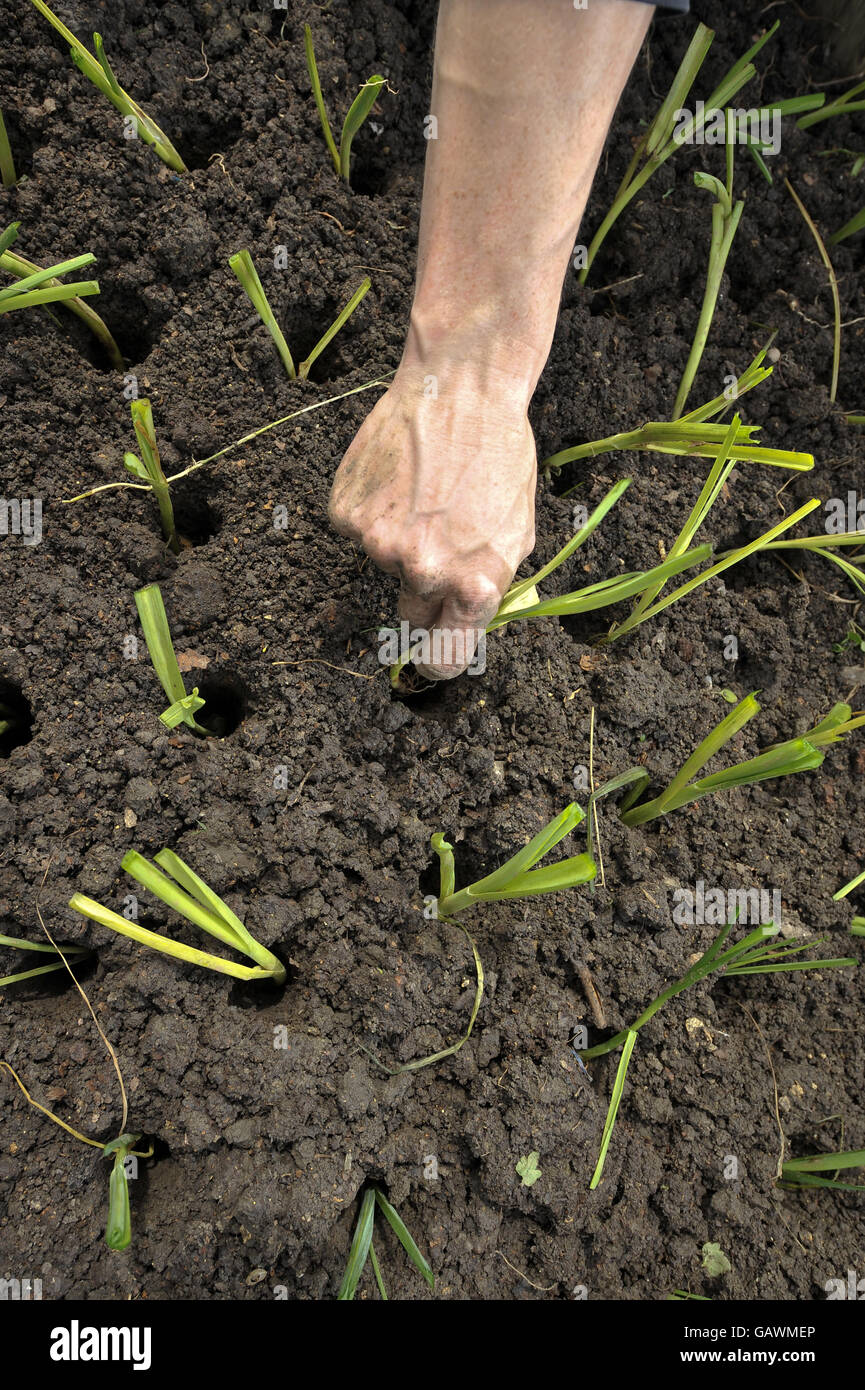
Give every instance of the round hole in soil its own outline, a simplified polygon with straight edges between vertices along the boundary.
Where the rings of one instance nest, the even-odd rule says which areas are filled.
[[[427,867],[420,873],[418,881],[420,891],[424,898],[429,896],[438,897],[440,889],[440,862],[437,854],[433,850],[433,858]],[[447,842],[452,845],[455,843],[452,837],[445,832],[444,837]]]
[[[739,561],[724,573],[723,582],[726,589],[736,593],[742,593],[751,588],[766,582],[767,570],[773,559],[779,572],[784,570],[778,559],[770,552],[764,556],[756,553]],[[719,538],[715,550],[715,556],[739,549],[751,543],[760,532],[756,527],[751,535],[741,530]],[[806,557],[803,551],[799,556],[792,556],[793,560],[802,560]],[[789,578],[791,583],[795,583],[788,570],[784,576]],[[785,556],[789,563],[791,557]],[[795,569],[802,566],[794,564]],[[781,579],[780,572],[777,579]]]
[[[313,318],[306,307],[296,314],[289,310],[286,320],[288,327],[284,329],[297,370],[339,314],[344,305],[328,298]],[[360,313],[360,305],[355,313],[328,344],[312,365],[307,379],[315,383],[322,384],[339,377],[347,370],[342,353],[353,337],[352,322],[356,314]]]
[[[221,518],[206,500],[191,488],[181,486],[172,486],[172,494],[176,529],[182,543],[194,548],[203,545],[217,534],[221,526]]]
[[[400,671],[399,684],[396,688],[390,687],[391,700],[409,704],[414,711],[435,713],[445,708],[450,681],[430,681],[419,672],[413,663],[409,663]]]
[[[154,1151],[152,1156],[147,1162],[151,1164],[155,1164],[172,1158],[172,1152],[168,1143],[162,1138],[144,1133],[142,1137],[141,1143],[144,1149],[152,1145]]]
[[[290,45],[303,43],[303,34],[298,32],[294,23],[284,8],[274,8],[270,20],[270,36],[274,39]]]
[[[101,285],[101,292],[93,302],[93,306],[105,322],[113,336],[128,369],[127,375],[131,380],[124,379],[124,387],[146,395],[142,385],[135,380],[134,366],[144,362],[161,338],[162,330],[170,315],[168,309],[154,304],[133,288],[104,280]],[[76,316],[65,313],[64,322],[83,354],[94,367],[105,372],[117,372],[104,346]]]
[[[591,460],[575,460],[573,464],[568,464],[550,471],[549,486],[550,492],[555,496],[564,496],[581,481],[579,470],[581,466],[591,462]],[[576,492],[573,497],[574,504],[580,503],[581,498],[580,493]],[[582,441],[571,441],[572,446]]]
[[[75,988],[75,984],[68,971],[62,966],[46,974],[19,982],[15,987],[16,999],[35,1000],[56,998]],[[0,968],[0,975],[13,974],[41,967],[52,963],[52,957],[46,954],[27,951],[13,952],[14,948],[3,947],[4,963]],[[93,976],[97,963],[97,954],[93,952],[86,957],[67,955],[67,959],[77,981],[83,983]],[[45,940],[40,928],[36,936],[17,921],[3,925],[3,932],[8,935],[34,941]],[[68,952],[73,944],[54,937],[61,949]]]
[[[196,715],[196,721],[214,735],[221,738],[229,736],[239,727],[245,716],[247,705],[247,690],[241,679],[231,672],[218,671],[205,674],[201,681],[192,681],[198,686],[199,694],[205,701],[205,705]]]
[[[223,120],[211,121],[199,113],[191,117],[190,125],[194,125],[194,132],[191,136],[173,141],[188,169],[206,169],[215,156],[227,156],[233,146],[241,136],[242,126],[240,119],[234,116]]]
[[[286,969],[286,978],[280,985],[269,979],[247,981],[233,980],[229,996],[229,1005],[245,1010],[264,1012],[278,1004],[296,978],[298,972],[288,959],[288,949],[274,946],[267,947]],[[244,963],[255,964],[246,959]]]
[[[374,1167],[368,1171],[366,1179],[357,1194],[355,1220],[360,1211],[363,1199],[367,1191],[374,1188],[380,1191],[383,1197],[389,1200],[389,1192],[388,1185],[381,1175],[381,1168]]]
[[[32,173],[34,152],[42,143],[41,139],[19,127],[15,113],[7,107],[2,113],[11,151],[16,180],[16,185],[4,191],[12,195],[18,182],[24,177]],[[10,249],[13,253],[19,250],[14,242]],[[22,249],[21,254],[28,255]]]
[[[349,184],[352,192],[369,197],[376,197],[388,193],[394,173],[393,167],[388,164],[386,158],[376,153],[358,154],[352,149]]]
[[[0,681],[0,758],[7,758],[13,750],[28,743],[32,737],[33,717],[31,706],[19,686],[7,681]]]
[[[587,649],[586,655],[591,659],[596,640],[607,632],[615,619],[622,621],[629,611],[627,602],[582,614],[564,614],[559,616],[558,620],[562,629],[573,641]]]

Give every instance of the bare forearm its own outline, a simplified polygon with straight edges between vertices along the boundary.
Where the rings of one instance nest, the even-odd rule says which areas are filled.
[[[435,71],[430,109],[437,122],[437,137],[428,147],[412,330],[424,355],[443,338],[467,339],[490,333],[508,350],[523,351],[533,387],[550,347],[562,282],[612,115],[652,15],[652,7],[627,0],[592,0],[586,10],[575,10],[568,0],[442,0],[437,30]]]

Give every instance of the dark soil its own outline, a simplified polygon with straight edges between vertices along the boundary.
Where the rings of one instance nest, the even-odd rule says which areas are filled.
[[[2,760],[0,931],[40,939],[35,895],[55,936],[97,950],[83,982],[123,1066],[133,1127],[157,1144],[132,1187],[134,1242],[123,1256],[104,1247],[108,1165],[32,1110],[7,1076],[0,1087],[0,1275],[41,1277],[45,1298],[334,1298],[365,1181],[382,1181],[438,1275],[430,1295],[388,1231],[379,1246],[391,1296],[465,1299],[664,1298],[672,1288],[744,1299],[824,1299],[825,1280],[861,1268],[865,1215],[855,1194],[780,1192],[775,1182],[783,1129],[787,1154],[864,1146],[862,984],[855,970],[712,982],[675,1001],[640,1034],[601,1186],[588,1191],[616,1061],[606,1057],[582,1080],[567,1041],[580,1022],[601,1039],[577,972],[588,965],[611,1029],[627,1024],[711,940],[712,928],[673,925],[672,890],[696,883],[781,890],[786,931],[827,931],[833,954],[857,953],[847,929],[854,907],[831,894],[865,863],[865,743],[859,734],[828,752],[823,770],[716,797],[643,829],[625,830],[607,802],[602,821],[607,886],[473,914],[488,985],[472,1039],[457,1056],[417,1073],[388,1076],[364,1049],[395,1066],[454,1042],[467,1027],[475,976],[462,933],[423,916],[423,897],[437,888],[428,839],[442,828],[454,839],[462,884],[497,865],[572,799],[574,766],[589,762],[589,709],[596,707],[595,776],[605,778],[640,760],[663,780],[728,708],[719,690],[761,690],[762,712],[729,749],[738,758],[806,729],[855,686],[861,653],[833,654],[856,616],[855,592],[835,568],[800,555],[749,562],[606,650],[593,647],[599,622],[513,624],[489,640],[487,671],[401,703],[377,663],[375,628],[394,619],[395,586],[326,526],[332,473],[379,388],[302,416],[192,473],[175,491],[181,527],[193,541],[176,560],[162,545],[155,505],[136,491],[110,491],[68,507],[60,499],[119,477],[133,439],[124,382],[65,311],[8,315],[0,324],[4,495],[44,499],[42,544],[1,540],[0,680],[32,719],[32,737]],[[64,11],[81,37],[100,31],[119,78],[173,138],[192,171],[178,178],[123,127],[26,0],[0,0],[2,102],[25,181],[0,196],[0,224],[21,220],[20,252],[42,262],[95,252],[102,313],[152,405],[167,472],[176,472],[268,421],[368,382],[397,364],[410,305],[435,11],[430,0],[329,5],[81,0]],[[802,132],[788,119],[771,188],[744,153],[737,164],[747,206],[691,404],[717,394],[775,328],[781,356],[773,377],[740,404],[772,444],[815,453],[810,475],[742,466],[706,532],[720,547],[759,533],[797,503],[862,490],[863,439],[838,408],[861,411],[865,333],[861,235],[833,249],[844,319],[838,406],[830,403],[832,307],[824,267],[783,182],[787,174],[826,235],[863,202],[847,157],[822,151],[863,144],[852,117]],[[666,164],[608,238],[584,291],[568,279],[554,348],[531,409],[540,455],[668,415],[699,311],[709,234],[709,201],[691,175],[720,152],[695,149]],[[118,865],[129,847],[150,853],[174,847],[290,967],[285,990],[246,986],[148,952],[77,917],[65,905],[75,889],[119,908],[131,887]],[[116,1135],[121,1112],[113,1070],[77,992],[53,976],[7,989],[0,1000],[0,1054],[64,1121],[101,1140]],[[689,511],[706,468],[698,460],[612,454],[568,473],[590,505],[620,476],[635,478],[621,505],[549,589],[652,564]],[[166,732],[157,717],[165,702],[144,649],[131,661],[125,639],[138,631],[133,590],[158,580],[189,676],[237,727],[223,740]],[[609,205],[641,125],[666,92],[694,21],[659,20],[621,105],[585,219],[586,241]],[[291,346],[302,356],[367,272],[374,287],[308,382],[290,383],[226,262],[242,245],[250,248]],[[392,87],[357,138],[353,189],[341,187],[327,160],[303,64],[302,21],[310,19],[330,109],[343,113],[360,81],[380,69]],[[747,96],[786,97],[845,75],[826,64],[822,31],[790,3]],[[697,91],[703,93],[756,36],[752,6],[696,2],[695,14],[719,30]],[[537,559],[549,559],[570,532],[573,501],[539,483]],[[733,1272],[713,1281],[700,1268],[703,1242],[719,1241]],[[523,1188],[514,1164],[537,1149],[543,1177]],[[170,913],[149,902],[140,920],[184,934]],[[726,635],[738,637],[739,663],[724,660]],[[273,269],[275,247],[287,247],[288,270]]]

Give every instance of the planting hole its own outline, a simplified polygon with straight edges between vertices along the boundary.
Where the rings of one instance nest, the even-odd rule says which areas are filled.
[[[35,1000],[56,998],[75,988],[75,984],[67,970],[63,966],[50,972],[15,984],[16,997]],[[57,958],[49,955],[2,946],[3,959],[0,963],[0,976],[22,972],[52,964]],[[94,951],[86,956],[66,955],[76,981],[83,983],[93,976],[97,963],[97,956]],[[0,933],[33,941],[46,941],[40,933],[34,934],[26,925],[13,921],[0,923]],[[63,951],[81,944],[55,938]]]
[[[217,156],[225,156],[241,136],[242,130],[241,120],[237,116],[211,122],[208,118],[200,116],[192,118],[196,124],[194,133],[191,138],[177,141],[177,147],[189,169],[203,169],[209,167],[212,160]]]
[[[153,1149],[153,1154],[151,1158],[147,1160],[148,1164],[155,1164],[170,1159],[172,1156],[171,1148],[167,1142],[161,1138],[150,1135],[144,1134],[140,1143],[137,1147],[142,1147],[145,1149],[152,1145]]]
[[[195,491],[182,485],[172,487],[172,496],[176,526],[181,542],[193,547],[203,545],[217,533],[221,524],[221,519],[205,499]]]
[[[592,642],[610,627],[613,618],[609,614],[614,614],[622,618],[628,613],[628,605],[624,603],[613,608],[580,614],[560,614],[558,620],[562,629],[573,641],[586,649],[584,655],[589,662],[596,660]],[[606,617],[606,626],[603,624]]]
[[[434,715],[444,711],[448,706],[449,687],[453,685],[453,681],[430,681],[420,674],[414,664],[410,663],[400,672],[399,686],[395,689],[391,686],[391,699],[409,704],[414,713]]]
[[[575,475],[575,469],[573,464],[569,464],[551,471],[549,483],[550,492],[555,496],[561,496],[570,490],[579,481]],[[579,503],[582,499],[582,493],[576,492],[571,500],[575,503]],[[564,447],[560,444],[556,444],[555,448]],[[585,441],[574,441],[578,443]]]
[[[287,949],[269,945],[268,949],[277,958],[286,970],[286,977],[282,984],[276,984],[272,979],[248,981],[233,981],[229,996],[229,1002],[232,1006],[245,1010],[264,1012],[272,1008],[281,1001],[286,991],[293,983],[297,974],[296,968],[290,963]]]
[[[388,1185],[381,1175],[382,1169],[374,1167],[367,1172],[367,1177],[357,1194],[356,1203],[355,1219],[360,1210],[364,1195],[371,1188],[377,1188],[385,1198],[389,1200]],[[380,1231],[376,1231],[376,1235],[380,1235]]]
[[[154,304],[137,291],[125,285],[112,284],[106,276],[100,280],[101,292],[93,302],[93,306],[107,325],[128,367],[133,367],[144,362],[158,342],[169,315],[169,309]],[[93,366],[102,371],[111,372],[115,370],[105,349],[81,321],[73,315],[64,314],[64,326],[74,338],[80,349]]]
[[[308,306],[294,313],[289,309],[286,320],[288,327],[286,334],[297,368],[304,361],[339,314],[344,305],[328,297],[316,311],[314,317],[309,314]],[[339,377],[347,370],[342,351],[352,342],[353,315],[325,348],[310,369],[308,380],[321,384]]]
[[[7,758],[13,750],[28,743],[32,737],[33,716],[31,706],[19,687],[10,682],[0,681],[0,758]]]
[[[42,138],[19,126],[15,111],[10,109],[8,103],[4,103],[3,116],[12,156],[16,176],[18,181],[33,172],[34,154],[41,145]],[[10,193],[15,190],[5,190]]]
[[[375,152],[361,153],[353,145],[350,172],[350,187],[354,193],[369,197],[376,197],[388,193],[393,177],[393,168],[388,163],[386,157]]]
[[[292,21],[284,9],[278,10],[274,9],[270,19],[270,36],[274,39],[285,43],[290,46],[294,44],[300,45],[303,41],[303,34]]]
[[[440,889],[440,863],[437,855],[432,851],[432,857],[427,867],[421,871],[418,881],[420,891],[424,898],[431,896],[438,897]],[[445,832],[444,838],[450,845],[455,843],[451,835]]]
[[[198,687],[200,696],[205,700],[205,706],[196,716],[198,722],[216,736],[223,738],[233,733],[242,722],[246,712],[247,702],[246,688],[240,678],[229,672],[207,673],[200,681],[193,681]]]
[[[766,562],[771,559],[781,569],[780,562],[771,554],[764,557],[758,553],[753,554],[738,562],[723,575],[723,583],[727,590],[736,593],[743,593],[766,582]],[[761,527],[752,527],[751,531],[741,529],[718,538],[716,550],[719,555],[727,551],[739,549],[751,543],[760,533]],[[794,569],[806,571],[809,556],[803,552],[794,557]]]

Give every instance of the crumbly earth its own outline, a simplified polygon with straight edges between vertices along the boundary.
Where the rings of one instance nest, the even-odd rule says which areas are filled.
[[[336,464],[381,388],[325,403],[396,366],[411,297],[434,23],[432,0],[339,0],[326,8],[231,1],[76,0],[62,10],[82,38],[98,29],[121,81],[174,139],[191,171],[178,177],[133,139],[27,0],[0,0],[2,105],[23,181],[0,197],[1,225],[20,219],[19,252],[45,264],[88,250],[96,254],[100,311],[129,361],[126,379],[112,370],[82,325],[63,311],[14,314],[0,320],[3,489],[7,498],[43,498],[42,543],[1,539],[0,699],[32,714],[32,738],[2,749],[0,931],[40,939],[36,897],[52,935],[95,948],[80,977],[123,1069],[132,1128],[156,1145],[132,1185],[133,1245],[122,1255],[104,1247],[108,1165],[30,1108],[7,1074],[0,1082],[0,1275],[41,1277],[45,1298],[334,1298],[364,1183],[381,1181],[438,1275],[433,1296],[385,1230],[379,1253],[391,1297],[474,1299],[662,1299],[675,1287],[724,1299],[823,1299],[826,1280],[861,1266],[865,1215],[855,1194],[779,1190],[779,1155],[864,1146],[862,982],[857,970],[709,981],[669,1005],[640,1034],[601,1186],[588,1190],[617,1058],[580,1073],[567,1042],[578,1024],[603,1039],[582,983],[587,966],[610,1030],[627,1023],[711,941],[712,926],[673,923],[673,891],[696,883],[781,892],[785,931],[827,932],[830,954],[860,954],[847,929],[856,899],[833,904],[831,893],[865,863],[865,741],[860,733],[829,751],[822,770],[718,796],[639,830],[622,827],[610,801],[601,810],[606,884],[531,902],[494,905],[469,918],[486,971],[486,991],[472,1039],[456,1056],[412,1074],[383,1071],[454,1042],[466,1028],[474,994],[473,963],[463,934],[422,914],[437,881],[429,835],[447,831],[463,884],[504,860],[570,800],[588,759],[591,708],[597,780],[643,762],[659,786],[728,709],[720,690],[761,691],[762,711],[723,755],[735,759],[802,731],[862,682],[863,652],[844,642],[858,597],[837,568],[798,553],[749,560],[609,648],[594,645],[603,623],[593,618],[513,624],[490,638],[486,673],[396,700],[377,660],[377,628],[395,614],[394,584],[326,526],[327,493]],[[739,404],[772,444],[815,454],[809,475],[743,465],[711,515],[705,537],[721,548],[756,535],[809,497],[843,497],[862,486],[863,435],[841,412],[861,410],[865,325],[861,235],[833,248],[844,322],[837,404],[831,403],[832,306],[825,268],[783,181],[788,176],[826,235],[862,204],[844,147],[862,144],[851,117],[800,131],[787,119],[770,187],[743,151],[735,177],[747,204],[691,404],[718,394],[774,329],[780,357],[772,378]],[[700,309],[710,227],[710,198],[692,184],[695,169],[723,170],[720,150],[696,147],[665,163],[608,237],[584,290],[568,278],[553,351],[531,409],[540,455],[668,415]],[[132,886],[118,868],[129,847],[151,855],[166,844],[183,855],[290,969],[284,990],[246,985],[153,954],[78,917],[65,906],[76,889],[120,909]],[[538,485],[538,562],[551,557],[571,532],[574,501],[592,504],[621,476],[634,484],[600,530],[547,585],[548,593],[655,562],[690,510],[707,467],[698,460],[615,452]],[[0,993],[0,1051],[36,1097],[74,1127],[105,1141],[117,1134],[121,1110],[113,1068],[75,989],[51,975]],[[122,477],[134,387],[151,399],[166,472],[177,472],[282,415],[294,419],[192,472],[174,492],[186,544],[178,559],[165,550],[152,500],[118,489],[66,506],[61,499]],[[694,21],[659,20],[620,107],[585,219],[586,241],[609,205],[642,125],[666,92]],[[133,590],[159,582],[185,672],[234,730],[210,741],[162,728],[164,699],[138,633]],[[781,98],[836,80],[819,27],[788,3],[746,97]],[[291,382],[226,263],[249,247],[292,348],[302,357],[366,273],[373,288],[306,382]],[[301,27],[311,21],[327,104],[337,119],[370,72],[385,71],[390,88],[357,138],[351,189],[330,168],[306,78]],[[696,2],[694,14],[719,30],[697,89],[702,96],[757,35],[751,6]],[[141,891],[140,921],[201,945],[201,937]],[[730,1256],[731,1273],[712,1279],[701,1268],[701,1245],[711,1239]],[[542,1178],[523,1187],[514,1164],[536,1149]],[[823,531],[822,508],[799,533]],[[376,1297],[369,1269],[358,1296]]]

